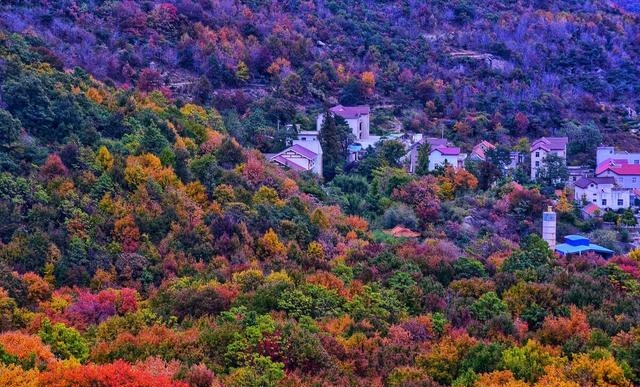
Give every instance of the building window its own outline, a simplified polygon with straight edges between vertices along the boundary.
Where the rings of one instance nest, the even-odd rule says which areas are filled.
[[[636,177],[632,177],[632,183],[636,183]]]
[[[592,201],[594,202],[592,203],[596,203],[597,201],[597,200],[595,197]]]
[[[606,199],[602,199],[601,203],[602,203],[603,206],[606,206],[607,204],[607,200]]]
[[[624,204],[624,200],[622,199],[618,199],[617,202],[618,206],[623,206]]]
[[[537,168],[540,164],[540,162],[538,161],[537,162],[536,160],[535,165]]]
[[[540,156],[539,152],[535,152],[535,157],[539,157]]]

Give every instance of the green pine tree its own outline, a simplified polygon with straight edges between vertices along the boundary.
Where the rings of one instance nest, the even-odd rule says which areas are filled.
[[[323,176],[327,181],[332,179],[336,174],[336,170],[344,165],[345,159],[342,148],[343,143],[333,114],[327,110],[324,115],[324,121],[319,136],[323,152]]]
[[[429,155],[431,150],[428,142],[425,142],[425,144],[421,145],[418,150],[418,156],[416,168],[415,173],[421,176],[427,175],[429,172]]]

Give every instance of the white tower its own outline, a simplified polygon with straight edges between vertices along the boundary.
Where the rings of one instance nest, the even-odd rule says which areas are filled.
[[[550,205],[545,213],[543,213],[542,236],[543,240],[547,242],[551,250],[555,250],[556,242],[556,213],[552,209]]]

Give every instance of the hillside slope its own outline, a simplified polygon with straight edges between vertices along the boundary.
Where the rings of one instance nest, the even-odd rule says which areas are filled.
[[[40,38],[51,51],[52,61],[62,68],[82,67],[99,79],[135,85],[143,90],[165,87],[178,97],[214,104],[221,110],[237,107],[243,114],[247,102],[269,95],[305,106],[318,106],[322,101],[339,99],[343,103],[395,103],[397,114],[404,116],[407,129],[438,132],[437,125],[446,125],[453,140],[464,141],[484,135],[504,143],[519,135],[535,136],[557,132],[567,120],[594,121],[604,133],[614,134],[636,128],[639,122],[628,113],[639,109],[640,81],[640,17],[626,12],[609,1],[487,1],[480,6],[470,1],[296,1],[205,1],[183,0],[171,2],[130,0],[124,1],[60,1],[38,7],[31,2],[9,1],[0,6],[0,27]],[[514,118],[519,111],[527,116],[528,124],[522,127]],[[455,122],[464,122],[469,130],[456,131]],[[291,122],[294,114],[284,111],[280,117]],[[614,136],[610,140],[626,145]]]

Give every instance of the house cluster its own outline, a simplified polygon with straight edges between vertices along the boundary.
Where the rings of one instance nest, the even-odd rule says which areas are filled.
[[[325,113],[317,115],[315,131],[299,131],[297,137],[289,147],[279,153],[269,157],[270,162],[301,172],[312,172],[322,177],[322,149],[319,138],[320,132],[325,120]],[[349,146],[348,162],[357,161],[369,146],[375,147],[376,143],[380,140],[379,136],[370,135],[370,106],[348,106],[338,105],[329,109],[330,114],[341,117],[345,120],[351,130],[351,134],[356,141]]]
[[[614,147],[606,146],[599,146],[596,153],[596,170],[586,167],[568,167],[569,178],[567,184],[574,187],[574,200],[584,204],[583,213],[589,217],[605,210],[615,210],[629,208],[640,195],[640,153],[617,152]],[[566,162],[568,137],[543,137],[533,142],[531,146],[531,178],[535,181],[540,170],[544,165],[546,157],[551,154],[559,156]]]
[[[411,143],[407,144],[408,152],[404,158],[408,166],[409,173],[415,173],[418,163],[418,157],[419,149],[423,146],[429,146],[429,161],[428,170],[432,171],[441,166],[449,165],[455,168],[464,168],[464,162],[468,156],[466,153],[462,153],[460,148],[456,147],[447,140],[442,138],[424,137],[421,134],[412,136]]]

